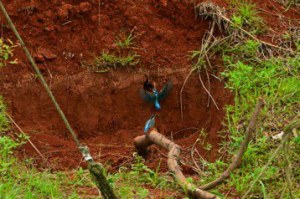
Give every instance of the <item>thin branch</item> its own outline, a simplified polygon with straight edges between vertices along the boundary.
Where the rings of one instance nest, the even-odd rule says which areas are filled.
[[[198,173],[204,176],[206,176],[208,175],[204,173],[199,167],[196,161],[195,160],[194,156],[195,148],[196,145],[199,140],[198,138],[194,143],[191,150],[191,157],[195,166],[196,166],[197,170]]]
[[[101,22],[101,14],[100,16],[101,12],[101,2],[102,1],[98,0],[98,25],[100,28]]]
[[[183,114],[183,99],[182,94],[185,86],[188,80],[192,74],[194,70],[192,68],[189,73],[185,79],[185,80],[180,91],[180,102],[181,112],[181,116],[182,122],[184,117]]]
[[[51,165],[40,151],[34,144],[30,139],[31,138],[27,138],[27,139],[30,144],[37,153],[39,154],[46,164],[47,165],[51,168],[49,169],[53,169],[55,168]],[[19,127],[19,126],[8,113],[5,112],[5,114],[11,121],[21,133],[22,134],[26,136],[27,137],[29,136]]]
[[[210,77],[208,73],[208,71],[206,67],[204,67],[206,72],[207,79],[208,85],[208,89],[210,93],[211,93],[211,92]],[[207,60],[207,62],[210,68],[212,69],[212,68],[211,64],[207,55],[207,53],[205,53],[205,56]],[[208,94],[208,108],[210,104],[210,98],[211,98]]]
[[[211,41],[215,26],[216,22],[214,21],[213,20],[212,26],[208,35],[208,37],[204,44],[203,44],[201,48],[201,52],[199,56],[199,60],[201,56],[202,58],[203,56],[203,55],[207,53],[206,48],[207,50],[208,45],[210,42]],[[192,68],[187,76],[188,77],[186,77],[180,92],[180,100],[181,112],[181,116],[183,122],[183,99],[182,94],[185,86],[188,80],[194,71],[194,68]]]
[[[257,120],[257,118],[261,109],[263,105],[264,104],[262,99],[259,99],[256,105],[256,107],[251,119],[248,127],[246,131],[246,135],[239,149],[238,153],[233,160],[231,164],[227,169],[220,177],[213,181],[200,187],[200,188],[204,190],[208,190],[211,189],[224,182],[226,178],[228,178],[233,170],[237,168],[237,166],[241,163],[243,156],[247,149],[249,143],[252,137],[252,133],[255,131]]]
[[[287,183],[287,185],[289,193],[290,199],[293,199],[294,198],[292,194],[292,190],[291,173],[291,164],[289,158],[289,153],[290,143],[289,141],[291,140],[287,140],[284,144],[284,156],[283,154],[285,161],[285,175]]]

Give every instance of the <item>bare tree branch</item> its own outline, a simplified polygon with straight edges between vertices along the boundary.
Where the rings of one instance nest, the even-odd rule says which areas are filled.
[[[181,149],[178,145],[169,140],[154,129],[149,134],[141,136],[136,137],[134,140],[134,144],[139,154],[146,154],[147,152],[147,147],[148,147],[155,143],[156,144],[165,149],[169,151],[168,155],[168,159],[167,163],[170,171],[173,173],[175,178],[183,190],[185,190],[188,194],[189,195],[194,198],[213,199],[218,199],[218,197],[213,194],[210,193],[197,188],[192,184],[187,181],[187,180],[181,171],[178,161],[180,159]]]

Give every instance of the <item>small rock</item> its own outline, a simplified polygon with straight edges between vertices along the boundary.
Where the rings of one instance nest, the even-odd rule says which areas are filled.
[[[165,7],[168,5],[168,0],[161,0],[162,5]]]
[[[44,14],[46,17],[50,18],[54,15],[53,14],[51,10],[48,10],[44,12]]]
[[[98,21],[99,17],[97,15],[93,15],[91,18],[92,21],[94,22]],[[101,18],[100,19],[101,21]]]
[[[141,41],[142,47],[146,49],[151,45],[147,42],[143,41]]]
[[[85,13],[90,12],[92,9],[92,4],[88,2],[83,2],[79,5],[80,11],[80,12]]]
[[[166,31],[167,35],[171,36],[169,35],[173,35],[173,31],[172,30],[168,30]]]
[[[58,16],[62,18],[68,18],[70,12],[73,8],[74,7],[70,4],[64,4],[59,8],[58,12]]]
[[[44,62],[45,60],[42,54],[38,54],[34,55],[34,57],[35,61],[40,62]]]
[[[41,54],[45,59],[49,60],[53,60],[57,58],[57,55],[53,53],[49,50],[44,48],[40,48],[38,51],[37,55],[39,58]]]

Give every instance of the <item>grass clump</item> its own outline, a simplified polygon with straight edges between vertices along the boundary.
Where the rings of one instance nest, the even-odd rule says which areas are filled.
[[[132,34],[131,32],[128,36],[122,35],[121,35],[118,37],[116,37],[115,44],[122,49],[127,49],[131,48],[131,47],[134,43],[133,44],[133,39],[136,37],[132,35]]]
[[[257,4],[254,4],[250,1],[231,1],[230,4],[233,9],[236,10],[233,14],[231,21],[233,22],[232,26],[234,29],[237,28],[243,28],[249,31],[253,34],[257,34],[261,33],[265,30],[264,28],[264,24],[263,20],[259,15],[259,13],[256,8]]]
[[[132,51],[133,39],[135,38],[131,33],[128,37],[120,35],[122,36],[117,37],[115,41],[115,45],[117,46],[117,50],[116,50],[112,52],[105,52],[104,50],[100,56],[95,56],[93,60],[83,62],[83,66],[84,66],[88,68],[93,72],[100,73],[108,72],[112,67],[114,68],[130,66],[131,67],[136,65],[140,62],[138,58],[139,56],[136,51]]]
[[[84,65],[88,67],[91,71],[98,73],[102,73],[107,72],[113,67],[114,68],[129,66],[134,66],[140,61],[136,59],[140,56],[135,52],[133,53],[129,52],[124,58],[123,56],[119,57],[116,53],[112,53],[106,52],[103,51],[101,55],[97,57],[94,57],[94,59],[88,62],[84,62]]]

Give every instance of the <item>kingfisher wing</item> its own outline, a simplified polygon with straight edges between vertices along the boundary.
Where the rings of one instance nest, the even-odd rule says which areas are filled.
[[[145,102],[155,102],[155,95],[149,92],[144,90],[145,89],[140,89],[140,94],[142,98]]]
[[[168,80],[161,91],[159,92],[158,96],[158,100],[162,100],[166,98],[172,90],[172,81],[170,80]]]

